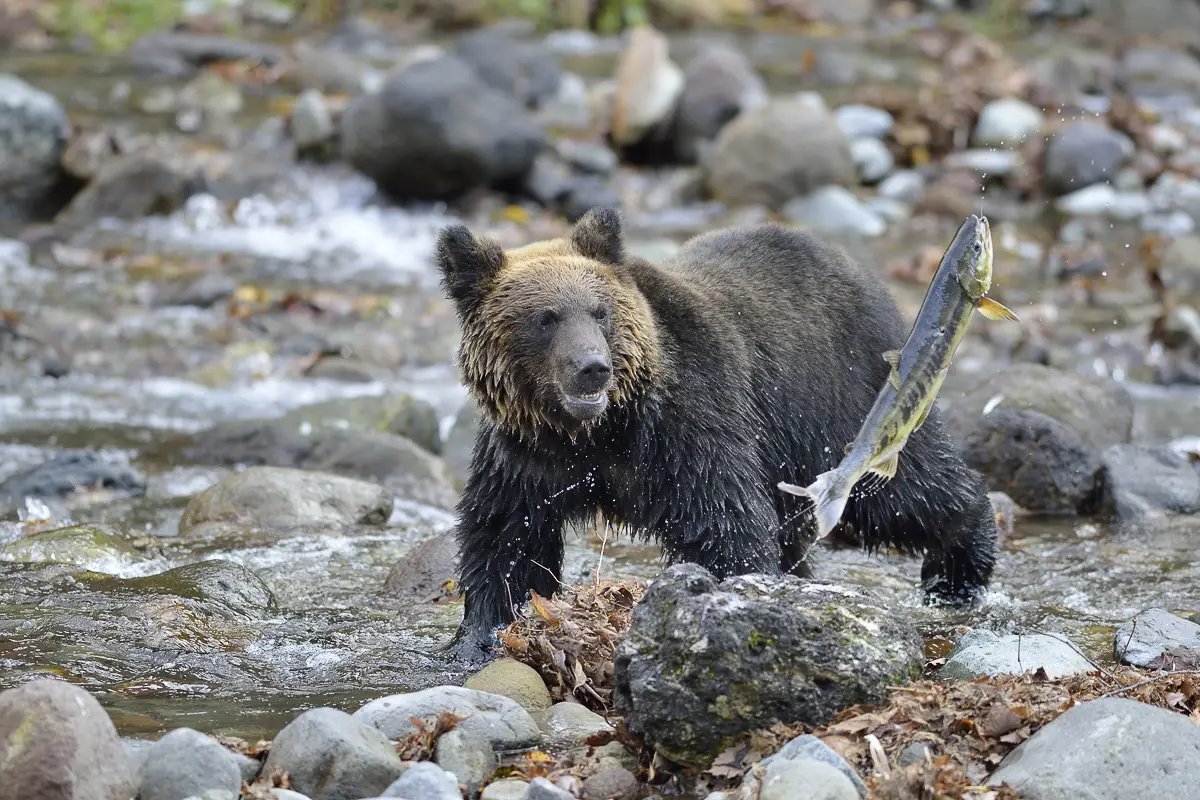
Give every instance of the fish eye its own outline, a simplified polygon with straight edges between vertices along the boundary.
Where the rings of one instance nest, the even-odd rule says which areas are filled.
[[[975,242],[973,246],[974,252],[978,255],[982,250],[981,244],[979,242]]]

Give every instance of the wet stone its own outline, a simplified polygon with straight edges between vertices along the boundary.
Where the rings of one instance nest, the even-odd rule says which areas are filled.
[[[127,465],[111,460],[91,451],[69,451],[56,456],[32,469],[11,476],[0,483],[0,500],[20,500],[27,497],[46,498],[61,498],[73,493],[99,489],[134,496],[144,494],[146,487],[145,477]]]
[[[242,781],[241,770],[234,754],[206,735],[187,728],[181,728],[168,733],[148,749],[139,778],[138,800],[180,800],[214,790],[234,798],[238,795]]]
[[[533,779],[521,800],[573,800],[573,794],[555,785],[543,777]]]
[[[1114,656],[1118,661],[1149,669],[1173,671],[1177,670],[1200,669],[1200,625],[1172,614],[1161,608],[1150,608],[1118,628],[1113,637]]]
[[[498,766],[497,758],[488,739],[480,734],[465,731],[460,728],[456,728],[439,736],[434,757],[438,765],[447,772],[453,774],[459,783],[465,785],[470,792],[476,792],[485,780],[491,776]]]
[[[768,96],[762,80],[741,51],[728,45],[714,44],[705,48],[688,63],[684,73],[685,83],[675,121],[675,146],[677,155],[683,160],[691,162],[698,160],[703,148],[716,137],[725,125],[745,110],[762,106],[767,102]]]
[[[98,528],[87,526],[74,526],[42,532],[34,532],[0,547],[0,560],[21,563],[52,563],[65,564],[89,569],[94,571],[116,573],[144,562],[146,558],[125,539]]]
[[[485,787],[480,796],[480,800],[524,800],[529,785],[526,781],[508,778],[494,782]]]
[[[431,762],[424,761],[413,764],[394,782],[383,792],[382,797],[407,798],[421,798],[421,800],[461,800],[462,796],[456,777]]]
[[[885,233],[886,225],[883,219],[864,204],[852,193],[842,186],[824,186],[809,195],[796,198],[786,204],[781,212],[787,219],[800,224],[818,234],[849,234],[870,237],[875,237]]]
[[[552,700],[549,692],[542,678],[537,671],[530,666],[510,658],[502,658],[490,663],[464,683],[465,688],[504,696],[515,700],[530,713],[545,710],[551,706]]]
[[[0,121],[0,220],[11,215],[25,217],[32,206],[42,201],[59,179],[59,159],[67,144],[69,121],[63,108],[53,96],[32,86],[17,76],[0,73],[0,95],[3,99],[4,113]]]
[[[384,592],[411,601],[428,601],[442,596],[445,583],[457,577],[459,550],[454,536],[448,532],[436,536],[417,545],[400,557],[391,570],[384,584]]]
[[[979,629],[965,635],[958,642],[937,674],[942,680],[968,680],[985,675],[991,676],[1008,674],[1018,675],[1041,669],[1052,679],[1088,672],[1096,668],[1066,636],[1043,634],[1013,634],[999,635],[989,630]]]
[[[1068,125],[1052,137],[1046,149],[1043,167],[1044,179],[1048,189],[1057,194],[1069,192],[1111,179],[1135,148],[1127,137],[1100,123],[1089,121],[1079,121]]]
[[[981,110],[975,129],[973,138],[975,146],[1016,148],[1029,139],[1038,135],[1045,122],[1045,116],[1042,111],[1028,103],[1016,98],[1002,98],[990,102]]]
[[[576,745],[597,734],[612,732],[612,727],[603,717],[578,703],[572,702],[560,702],[549,707],[536,716],[539,726],[546,738],[548,747],[568,747]]]
[[[540,740],[541,734],[529,713],[516,702],[510,698],[455,686],[440,686],[405,694],[398,694],[371,701],[354,713],[355,719],[375,727],[392,740],[401,739],[417,730],[413,717],[432,722],[440,712],[449,712],[464,718],[459,724],[460,729],[485,737],[496,749],[513,749],[527,746]]]
[[[1141,528],[1155,525],[1173,517],[1200,513],[1200,474],[1190,459],[1164,446],[1130,445],[1114,445],[1104,451],[1101,457],[1102,507],[1126,528]]]
[[[638,789],[638,784],[636,778],[629,770],[619,766],[606,766],[583,780],[582,788],[584,800],[626,800],[635,796]]]

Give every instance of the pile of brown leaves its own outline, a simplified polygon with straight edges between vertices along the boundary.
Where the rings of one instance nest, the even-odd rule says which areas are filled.
[[[1076,703],[1108,696],[1121,696],[1181,713],[1200,724],[1200,672],[1152,673],[1132,668],[1119,668],[1052,680],[1042,672],[948,683],[924,681],[893,689],[886,705],[858,706],[845,710],[831,725],[811,731],[801,726],[781,725],[753,734],[744,745],[721,754],[706,774],[727,784],[798,734],[813,732],[867,777],[871,797],[882,800],[1015,800],[1020,796],[1007,787],[989,787],[981,784],[1010,751]],[[930,757],[901,768],[899,755],[915,743],[927,746]]]
[[[533,593],[531,602],[523,607],[516,620],[499,635],[508,656],[534,667],[542,675],[555,701],[572,698],[600,713],[610,712],[613,687],[613,659],[616,647],[629,624],[632,610],[644,593],[646,585],[635,581],[604,581],[565,588],[549,599]]]

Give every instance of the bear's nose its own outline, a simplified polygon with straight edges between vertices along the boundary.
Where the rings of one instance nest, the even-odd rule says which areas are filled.
[[[582,393],[587,393],[599,391],[605,388],[611,376],[612,370],[608,359],[600,353],[591,353],[575,361],[575,372],[574,383]]]

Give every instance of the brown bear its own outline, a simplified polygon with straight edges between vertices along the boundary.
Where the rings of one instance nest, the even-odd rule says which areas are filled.
[[[462,333],[458,366],[482,417],[467,481],[457,511],[465,616],[451,647],[462,658],[481,658],[531,589],[548,596],[559,586],[565,524],[603,517],[660,543],[667,562],[694,561],[721,578],[749,572],[809,574],[806,551],[812,535],[806,501],[776,489],[780,480],[804,486],[837,463],[861,424],[890,369],[880,354],[902,346],[907,330],[885,285],[836,250],[801,232],[770,224],[699,235],[661,264],[627,255],[618,212],[594,209],[578,222],[569,237],[507,251],[458,224],[442,230],[436,251],[444,288],[456,307]],[[985,485],[964,463],[945,434],[936,409],[906,445],[896,476],[877,493],[852,497],[841,520],[870,551],[885,546],[924,555],[923,586],[930,601],[971,602],[987,584],[995,561],[996,527]]]

